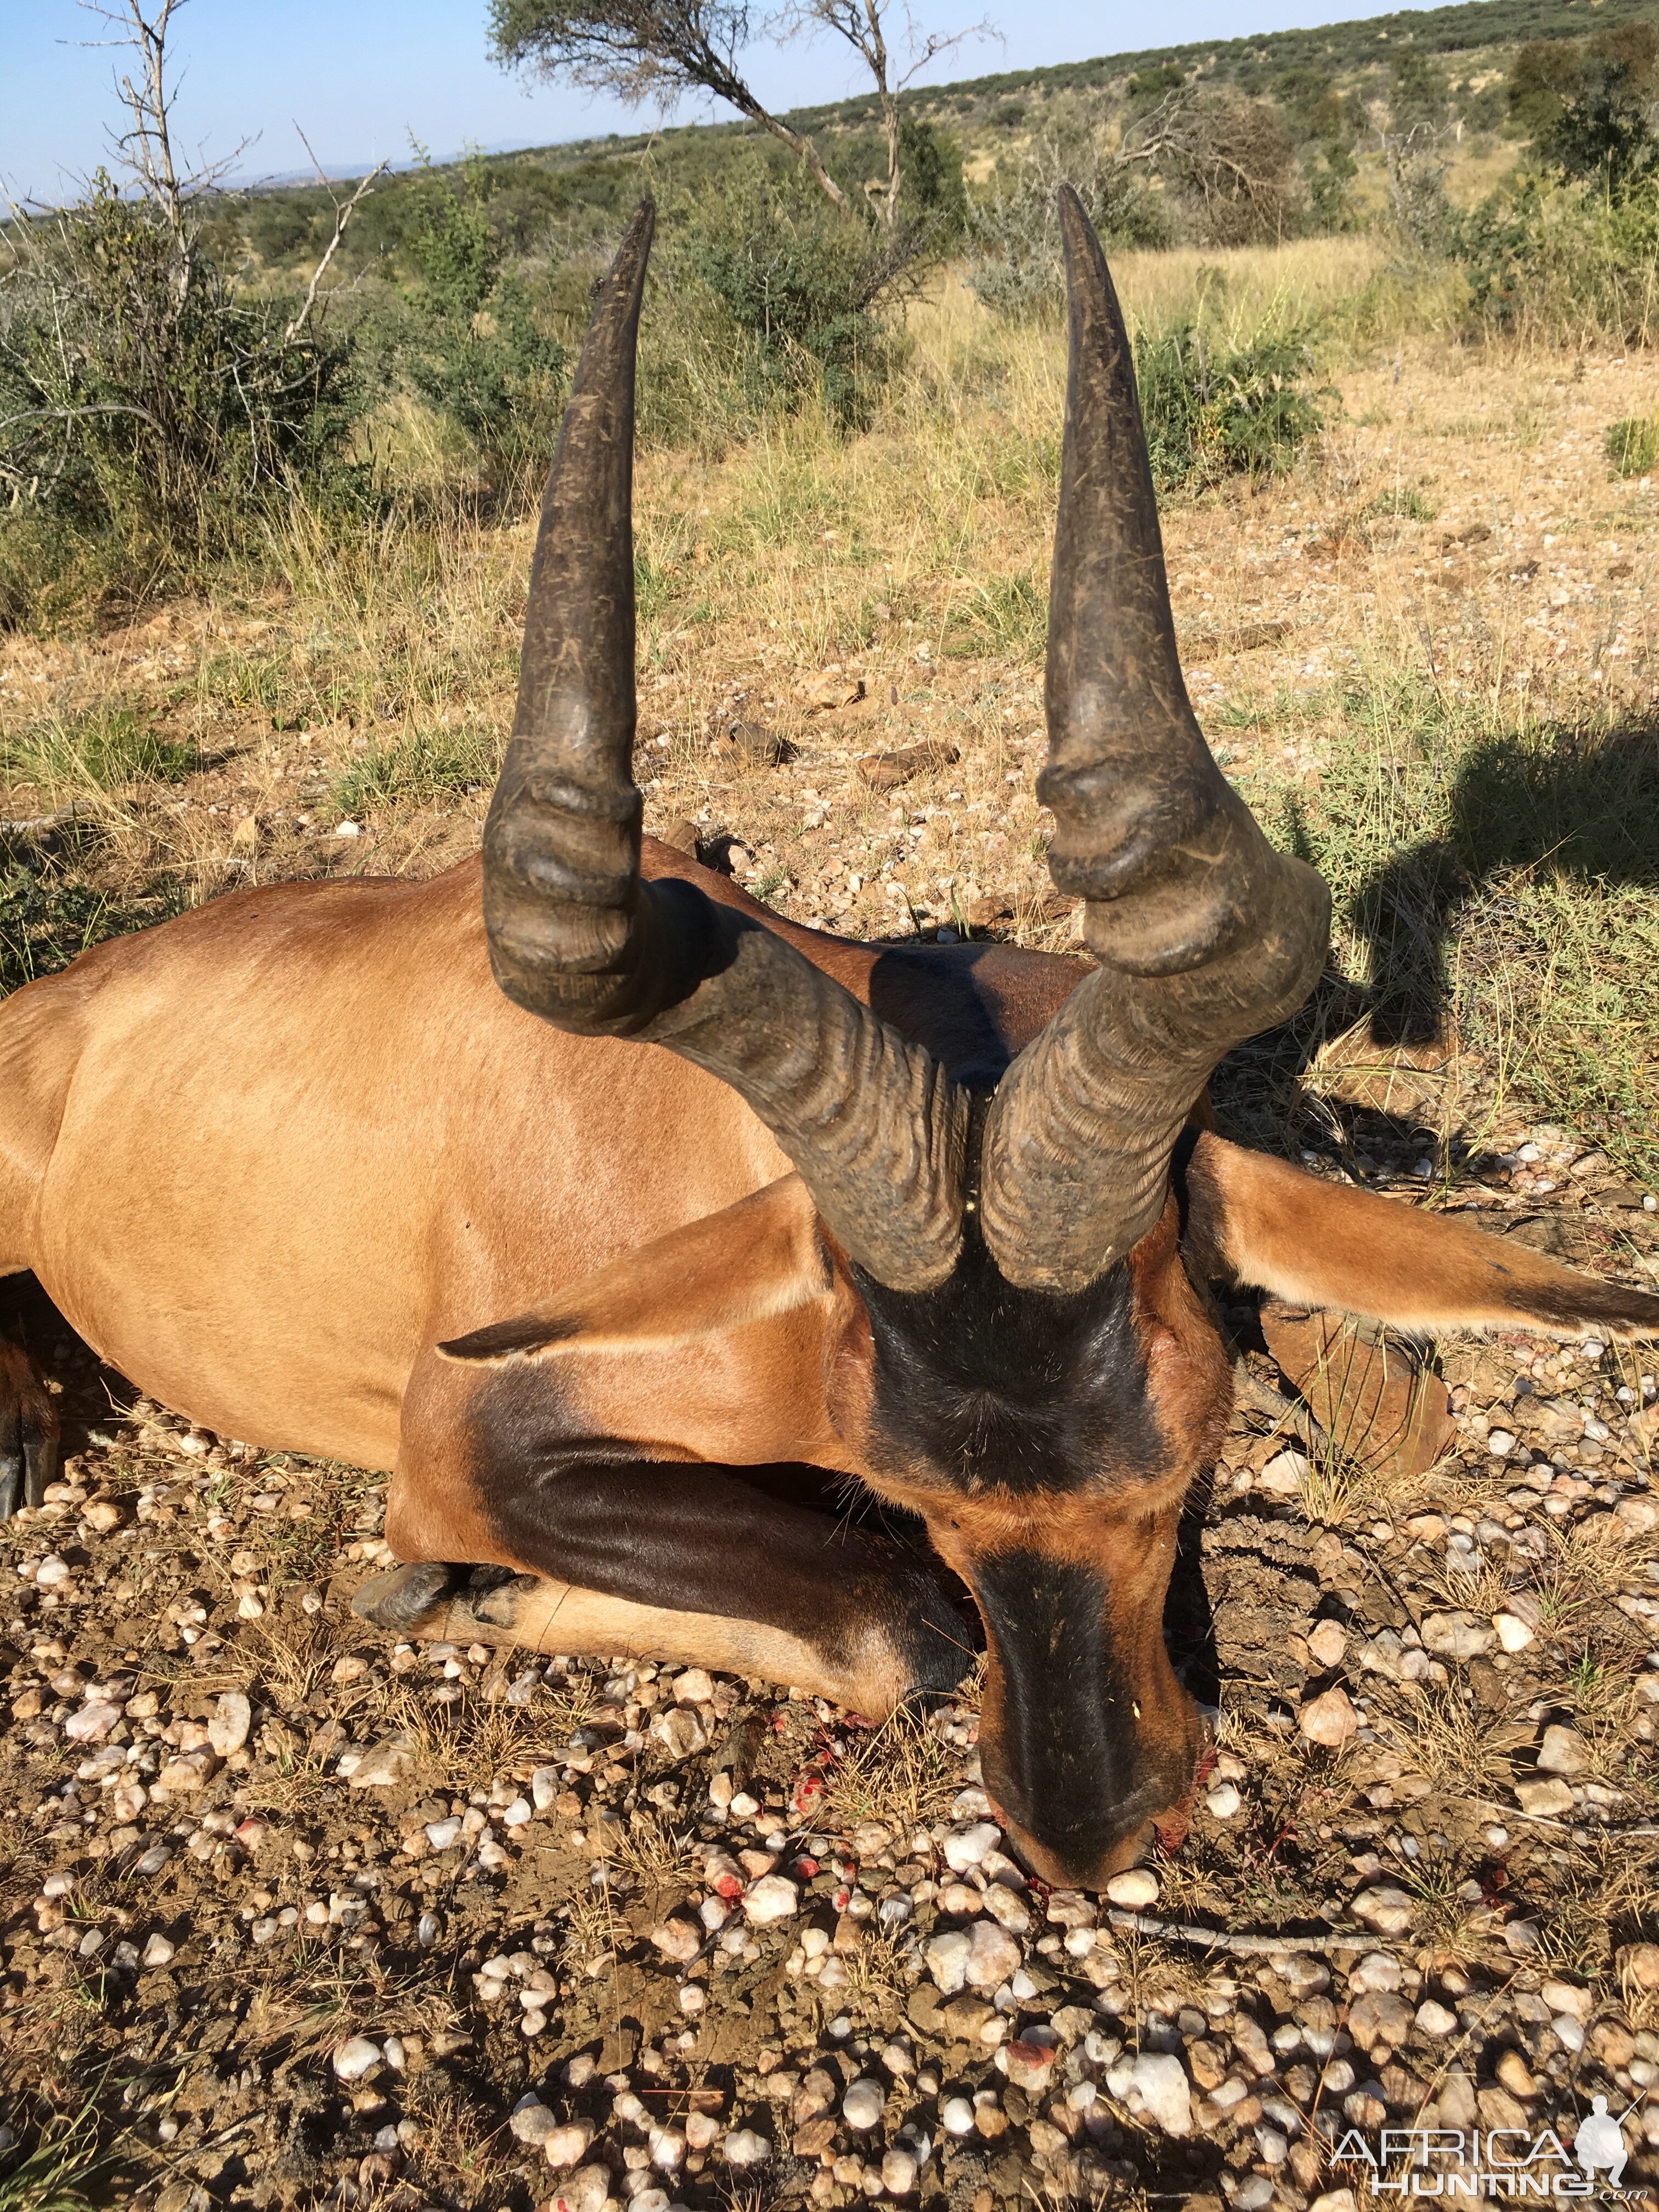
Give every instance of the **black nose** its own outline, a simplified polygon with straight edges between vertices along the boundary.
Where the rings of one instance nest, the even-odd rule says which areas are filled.
[[[976,1562],[973,1583],[992,1650],[998,1687],[995,1741],[986,1747],[987,1788],[994,1790],[1031,1852],[1078,1880],[1119,1850],[1127,1833],[1137,1834],[1162,1807],[1149,1801],[1159,1793],[1142,1744],[1125,1656],[1114,1649],[1103,1578],[1089,1565],[1054,1560],[1035,1552],[1011,1549]]]

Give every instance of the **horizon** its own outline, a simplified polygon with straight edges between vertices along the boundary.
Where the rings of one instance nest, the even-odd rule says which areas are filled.
[[[192,166],[232,160],[224,181],[242,189],[297,183],[316,173],[301,132],[330,178],[357,177],[382,160],[406,167],[422,146],[440,162],[475,147],[493,155],[676,126],[736,122],[736,113],[708,98],[684,99],[666,112],[562,86],[530,85],[490,62],[483,0],[465,11],[428,0],[362,0],[346,24],[320,0],[180,1],[168,41],[176,96],[175,155]],[[61,203],[112,157],[111,137],[119,115],[113,75],[121,56],[95,13],[76,0],[35,0],[31,9],[0,12],[0,187],[18,204]],[[1000,40],[971,31],[918,79],[917,88],[1169,46],[1354,21],[1372,12],[1322,0],[1267,0],[1246,29],[1224,0],[1180,0],[1162,15],[1163,40],[1149,43],[1142,11],[1115,4],[1083,13],[1056,0],[1036,0]],[[823,35],[779,47],[758,41],[744,51],[744,68],[757,94],[776,113],[828,104],[865,92],[870,82],[854,56]],[[915,16],[919,33],[951,33],[960,21],[937,0],[923,0]],[[360,116],[364,85],[375,87],[370,115]],[[1423,12],[1437,0],[1405,0],[1409,12]]]

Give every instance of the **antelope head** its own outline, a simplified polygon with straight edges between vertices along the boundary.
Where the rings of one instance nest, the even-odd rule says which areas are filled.
[[[631,477],[635,337],[653,216],[641,207],[600,290],[552,471],[534,560],[515,732],[485,830],[485,918],[496,979],[517,1003],[570,1031],[646,1040],[684,1055],[737,1089],[796,1168],[808,1233],[780,1239],[781,1277],[754,1290],[748,1317],[811,1298],[827,1300],[825,1399],[847,1460],[882,1497],[916,1513],[979,1607],[988,1651],[981,1740],[986,1785],[1031,1868],[1051,1881],[1097,1886],[1191,1799],[1202,1723],[1168,1662],[1160,1624],[1183,1498],[1194,1471],[1212,1457],[1231,1411],[1231,1370],[1202,1287],[1207,1273],[1290,1280],[1297,1262],[1261,1262],[1231,1146],[1182,1174],[1183,1127],[1224,1053],[1296,1010],[1322,972],[1330,902],[1316,873],[1273,850],[1212,759],[1189,705],[1177,654],[1156,507],[1126,327],[1100,246],[1074,194],[1060,193],[1069,300],[1069,374],[1047,658],[1048,761],[1037,788],[1056,819],[1050,863],[1056,885],[1085,902],[1085,939],[1097,963],[1042,1032],[1007,1066],[951,1073],[775,933],[679,880],[641,881],[641,799],[631,774],[635,719]],[[493,1345],[504,1356],[535,1341],[534,1328]]]

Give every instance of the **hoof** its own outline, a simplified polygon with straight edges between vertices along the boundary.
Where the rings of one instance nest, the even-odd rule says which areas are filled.
[[[356,1614],[390,1632],[410,1636],[435,1611],[443,1607],[470,1571],[466,1568],[434,1560],[400,1565],[369,1577],[354,1594],[350,1606]],[[433,1623],[434,1633],[441,1624]]]
[[[28,1356],[18,1346],[0,1342],[0,1521],[9,1520],[21,1504],[34,1508],[43,1504],[47,1486],[57,1478],[60,1430],[56,1407]]]

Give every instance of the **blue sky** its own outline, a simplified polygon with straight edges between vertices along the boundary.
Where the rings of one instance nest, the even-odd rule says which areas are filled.
[[[239,167],[245,177],[290,173],[306,165],[296,121],[325,164],[336,170],[407,154],[411,132],[441,159],[471,143],[492,148],[539,144],[641,125],[648,119],[566,88],[523,87],[487,59],[484,0],[191,0],[174,18],[173,49],[183,70],[174,127],[181,151],[217,157],[254,138]],[[112,53],[81,44],[109,33],[76,0],[0,0],[0,184],[17,198],[60,198],[100,160],[117,107],[112,85]],[[1380,10],[1376,0],[1170,0],[1158,7],[1022,0],[1017,8],[991,3],[1006,43],[976,40],[934,68],[934,81],[1199,39],[1336,21]],[[854,56],[822,42],[752,54],[751,82],[779,108],[837,98],[863,88]],[[915,0],[915,19],[927,29],[951,30],[979,13],[979,0]]]

